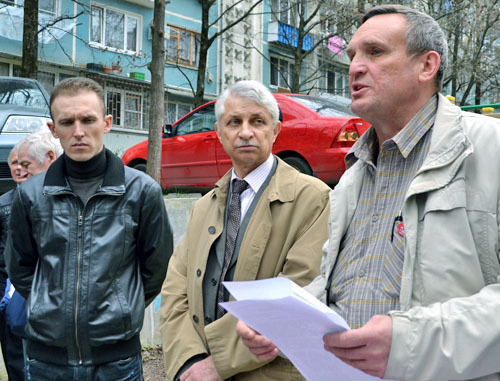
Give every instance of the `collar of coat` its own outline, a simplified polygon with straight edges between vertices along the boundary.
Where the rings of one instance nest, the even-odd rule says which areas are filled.
[[[269,190],[268,197],[270,201],[278,200],[282,202],[289,202],[295,199],[296,186],[294,186],[300,173],[295,169],[287,164],[278,157],[274,156],[278,160],[277,165],[276,172],[273,177],[272,177],[268,186]],[[231,169],[215,184],[215,188],[211,191],[210,198],[218,197],[225,198],[229,191],[229,186],[231,178]]]
[[[124,165],[121,160],[110,151],[104,147],[107,162],[106,169],[101,187],[124,187],[125,183],[125,172]],[[44,182],[44,187],[66,187],[67,185],[65,165],[63,156],[61,155],[49,168],[47,171]]]

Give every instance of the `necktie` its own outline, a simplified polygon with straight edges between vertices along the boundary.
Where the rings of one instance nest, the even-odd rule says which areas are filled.
[[[239,230],[241,215],[241,209],[240,196],[243,191],[248,187],[248,183],[244,180],[234,179],[232,186],[231,199],[228,207],[227,214],[226,239],[224,261],[221,276],[221,280],[219,284],[217,296],[217,319],[224,315],[225,311],[219,304],[219,303],[224,301],[224,287],[221,282],[225,279],[234,251],[236,238]]]

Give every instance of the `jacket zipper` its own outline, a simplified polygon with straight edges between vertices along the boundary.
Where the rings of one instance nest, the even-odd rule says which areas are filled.
[[[74,325],[75,323],[75,342],[78,352],[79,360],[79,364],[82,365],[82,357],[81,350],[78,337],[78,321],[79,299],[80,275],[81,258],[82,246],[82,234],[83,216],[82,211],[79,207],[78,214],[78,243],[77,266],[77,281],[76,285],[75,306]]]

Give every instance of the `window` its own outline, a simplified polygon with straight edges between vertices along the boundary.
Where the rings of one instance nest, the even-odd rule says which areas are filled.
[[[37,79],[43,86],[46,91],[50,94],[55,84],[55,73],[54,73],[39,71],[37,74]]]
[[[140,39],[141,20],[140,17],[117,10],[102,6],[92,5],[91,8],[90,39],[91,43],[100,46],[131,53],[139,53],[140,49],[139,43]]]
[[[176,125],[176,130],[175,132],[176,136],[180,136],[185,135],[196,133],[213,131],[216,120],[214,109],[214,104],[210,104],[194,113],[180,123]]]
[[[339,68],[332,65],[326,64],[321,72],[318,85],[319,87],[319,91],[323,93],[329,93],[329,94],[342,96],[350,99],[350,94],[348,74],[344,72]]]
[[[53,18],[57,15],[57,0],[39,0],[39,12]]]
[[[106,91],[106,104],[107,114],[112,115],[113,117],[113,125],[127,128],[138,129],[146,128],[143,123],[144,109],[143,100],[144,98],[142,92],[135,92],[112,88],[108,88]]]
[[[292,0],[271,0],[271,13],[272,21],[278,21],[284,24],[295,26],[298,24],[299,11],[302,3]]]
[[[165,124],[172,124],[185,115],[191,111],[191,106],[187,104],[177,103],[172,103],[170,102],[166,105],[165,110]]]
[[[9,76],[10,72],[10,65],[8,63],[0,62],[0,76]]]
[[[168,26],[167,37],[165,40],[166,57],[167,61],[190,66],[198,66],[199,59],[200,35],[194,32],[172,26]]]
[[[292,75],[291,67],[292,63],[289,61],[284,59],[271,56],[270,61],[270,66],[271,70],[270,75],[270,85],[284,88],[288,88],[291,83]]]
[[[46,19],[47,17],[52,18],[56,18],[58,11],[58,0],[39,0],[39,12],[42,17],[42,19]],[[4,4],[12,6],[17,6],[21,8],[24,7],[24,0],[0,0],[0,4]]]

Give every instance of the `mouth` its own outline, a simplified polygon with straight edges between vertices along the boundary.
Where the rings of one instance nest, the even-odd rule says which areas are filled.
[[[258,147],[258,145],[254,143],[250,143],[246,142],[244,143],[238,144],[237,143],[236,148],[241,148],[245,149],[256,148]]]
[[[362,84],[360,84],[356,83],[352,85],[351,94],[354,97],[360,94],[363,90],[364,89],[368,87]]]

